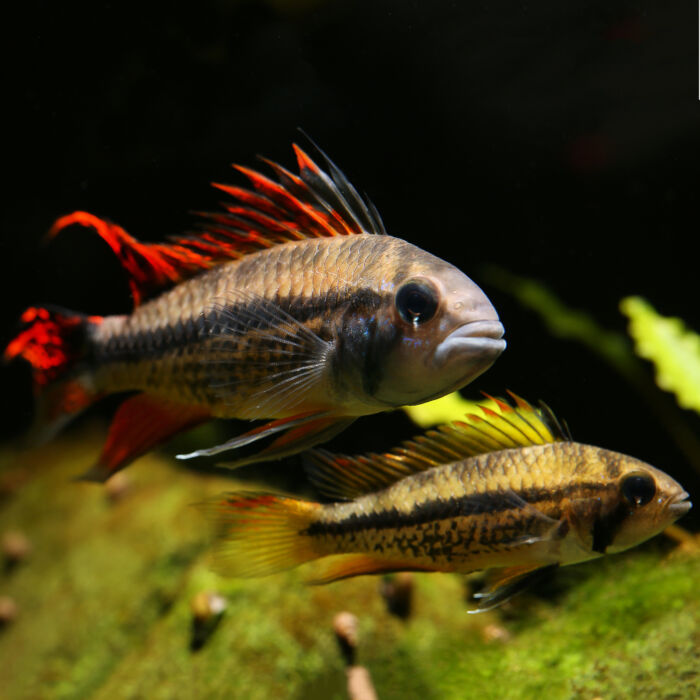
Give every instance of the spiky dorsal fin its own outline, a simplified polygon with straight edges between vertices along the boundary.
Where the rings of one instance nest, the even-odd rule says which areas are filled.
[[[409,475],[434,467],[493,451],[570,440],[568,430],[545,404],[535,407],[509,391],[514,403],[488,396],[491,405],[479,404],[482,415],[468,414],[464,419],[441,425],[409,440],[386,453],[370,453],[366,455],[336,455],[320,449],[310,451],[306,471],[311,481],[322,494],[336,500],[347,500],[384,488]]]
[[[277,181],[251,169],[237,165],[233,166],[249,180],[251,188],[213,183],[214,187],[233,197],[235,202],[224,204],[224,212],[199,214],[202,218],[199,232],[170,238],[168,243],[142,243],[115,224],[83,211],[74,212],[57,220],[49,232],[50,237],[74,224],[92,228],[108,243],[128,273],[135,307],[147,298],[210,267],[282,243],[307,238],[365,233],[384,234],[385,230],[380,217],[373,205],[362,198],[343,174],[321,150],[317,149],[328,172],[315,163],[299,146],[293,144],[299,171],[297,175],[266,159],[260,159],[268,165],[276,176]]]

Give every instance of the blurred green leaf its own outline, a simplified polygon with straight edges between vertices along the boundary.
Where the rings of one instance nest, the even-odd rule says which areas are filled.
[[[440,398],[422,404],[410,406],[404,406],[403,410],[408,414],[412,421],[422,428],[426,428],[464,418],[465,414],[476,413],[480,415],[479,406],[484,404],[488,405],[489,401],[485,399],[477,402],[465,399],[457,391]]]
[[[536,314],[554,337],[579,342],[617,371],[644,400],[656,418],[696,470],[700,473],[700,441],[695,428],[688,425],[674,401],[659,391],[641,360],[635,354],[635,347],[625,334],[604,328],[590,313],[569,307],[559,299],[553,291],[537,280],[517,275],[497,266],[490,266],[483,270],[484,279],[492,286],[512,296],[526,309]],[[689,401],[694,389],[695,400],[700,402],[700,353],[686,337],[691,333],[685,330],[681,322],[671,319],[671,326],[662,333],[657,329],[655,347],[660,348],[662,338],[666,338],[665,346],[669,349],[676,345],[676,368],[679,372],[673,375],[673,387],[684,388],[684,401]],[[636,309],[634,301],[628,308]],[[690,403],[681,405],[690,407]]]
[[[605,360],[622,374],[633,381],[638,380],[639,368],[629,340],[621,333],[609,330],[599,324],[592,314],[582,310],[571,308],[564,303],[545,285],[533,279],[512,274],[504,269],[494,266],[485,269],[485,275],[489,283],[500,290],[512,295],[526,308],[538,314],[549,331],[553,336],[582,343]]]
[[[655,367],[657,385],[662,389],[674,393],[680,406],[700,412],[700,335],[688,329],[681,319],[665,317],[658,314],[651,304],[640,297],[627,297],[620,302],[620,310],[630,319],[629,332],[634,341],[637,354],[653,363]]]

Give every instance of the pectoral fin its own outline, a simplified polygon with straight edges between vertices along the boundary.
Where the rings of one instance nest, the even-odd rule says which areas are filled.
[[[309,394],[315,394],[325,374],[333,345],[317,335],[275,302],[246,290],[231,291],[211,305],[205,314],[207,335],[211,356],[207,366],[207,382],[222,401],[236,408],[234,415],[244,418],[268,418],[300,413],[311,407],[306,401]],[[241,372],[245,373],[253,390],[242,400],[239,387]],[[241,351],[242,347],[255,348],[255,352]]]

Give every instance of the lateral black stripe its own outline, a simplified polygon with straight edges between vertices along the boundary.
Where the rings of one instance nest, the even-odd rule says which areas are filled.
[[[340,293],[333,291],[326,294],[323,298],[315,297],[306,298],[298,295],[282,297],[272,300],[252,301],[240,304],[231,304],[209,310],[195,318],[184,319],[152,330],[114,336],[96,349],[96,361],[101,362],[129,362],[160,358],[186,346],[200,342],[218,334],[223,335],[230,334],[232,338],[251,329],[274,328],[276,320],[270,310],[266,312],[262,306],[272,304],[291,316],[300,324],[310,324],[317,319],[328,321],[339,308],[348,307],[352,316],[370,318],[382,304],[383,296],[369,289],[358,289],[344,288]],[[328,341],[330,335],[330,330],[324,330],[322,322],[321,338]]]
[[[435,500],[415,505],[410,512],[402,512],[394,508],[379,513],[353,514],[342,520],[335,522],[315,522],[300,533],[309,535],[327,535],[338,536],[366,530],[379,530],[415,526],[435,521],[485,514],[494,514],[517,509],[517,498],[531,505],[545,501],[563,499],[578,491],[597,491],[617,488],[614,483],[602,485],[598,482],[581,482],[560,487],[554,490],[543,488],[532,488],[504,493],[497,491],[486,492],[482,494],[461,496],[444,500]]]
[[[97,363],[120,362],[132,362],[159,358],[200,340],[206,335],[205,318],[200,317],[180,320],[175,323],[147,331],[134,333],[125,333],[111,337],[105,342],[99,344],[95,350],[95,359]]]

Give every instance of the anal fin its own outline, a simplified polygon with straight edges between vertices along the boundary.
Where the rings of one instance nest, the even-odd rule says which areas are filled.
[[[177,434],[208,420],[211,416],[209,411],[200,407],[183,404],[143,394],[138,394],[128,399],[120,405],[112,421],[103,449],[97,462],[81,479],[100,482],[104,481],[139,457]]]
[[[332,555],[310,565],[310,569],[307,573],[306,583],[314,585],[321,585],[348,578],[364,575],[386,574],[401,571],[433,571],[433,569],[417,566],[415,562],[387,558],[363,554],[343,554],[339,555]]]

